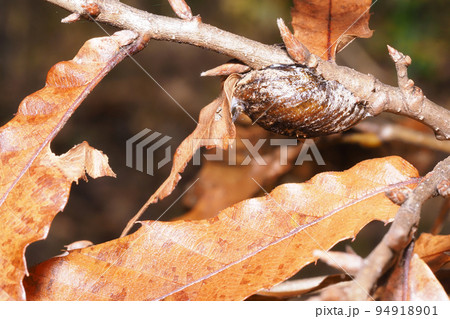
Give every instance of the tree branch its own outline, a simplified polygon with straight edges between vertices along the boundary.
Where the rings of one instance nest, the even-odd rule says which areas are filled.
[[[124,4],[116,0],[46,0],[82,17],[89,18],[121,28],[135,31],[141,34],[144,38],[185,43],[212,50],[237,59],[256,69],[262,68],[274,64],[290,64],[295,63],[284,50],[278,47],[266,45],[222,30],[210,25],[201,23],[199,19],[186,20],[161,16],[142,11]],[[338,81],[360,98],[368,102],[368,112],[373,115],[386,111],[407,116],[422,122],[433,129],[438,139],[450,139],[450,111],[433,103],[422,95],[415,98],[406,98],[405,87],[396,88],[382,83],[370,75],[363,74],[349,68],[339,66],[331,61],[324,61],[317,58],[317,71],[327,79]],[[77,21],[72,14],[70,19],[66,19],[65,22]]]
[[[86,7],[90,3],[94,3],[99,7],[100,13],[95,18],[96,21],[109,24],[119,28],[133,30],[143,35],[147,35],[151,38],[157,40],[169,41],[189,44],[208,49],[236,58],[244,62],[253,68],[261,68],[276,63],[283,63],[285,64],[294,63],[284,50],[280,48],[263,44],[222,30],[210,25],[204,23],[200,23],[196,20],[185,20],[157,15],[136,9],[120,2],[115,0],[45,0],[51,3],[55,4],[69,11],[77,13],[84,17],[89,17]]]

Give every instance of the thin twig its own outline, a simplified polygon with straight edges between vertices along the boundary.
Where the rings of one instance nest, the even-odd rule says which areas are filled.
[[[132,30],[156,40],[170,41],[189,44],[208,49],[233,57],[244,62],[253,68],[261,68],[275,63],[286,64],[295,63],[282,48],[266,45],[256,41],[250,40],[196,20],[186,20],[162,16],[139,10],[115,0],[45,0],[51,3],[55,4],[69,11],[77,13],[84,17],[89,17],[86,7],[87,3],[96,3],[100,10],[100,14],[94,19],[98,22],[109,24],[119,28]]]
[[[316,250],[312,253],[315,257],[319,257],[321,261],[338,270],[344,270],[347,275],[353,275],[357,273],[361,268],[363,264],[363,258],[358,255],[354,253],[350,253],[338,251],[328,251]]]
[[[376,134],[381,141],[392,141],[396,140],[405,143],[409,143],[439,151],[450,153],[450,141],[437,141],[432,134],[426,133],[406,127],[402,125],[376,121],[366,120],[368,121],[363,121],[353,128],[357,130],[363,132]]]

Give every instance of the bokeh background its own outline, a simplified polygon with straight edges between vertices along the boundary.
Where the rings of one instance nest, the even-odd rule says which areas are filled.
[[[51,145],[54,152],[60,155],[84,140],[109,156],[111,166],[117,175],[117,179],[109,178],[91,179],[73,186],[67,207],[54,220],[47,240],[32,244],[27,250],[28,264],[33,265],[60,253],[63,246],[78,240],[88,240],[99,243],[117,238],[129,220],[169,174],[170,165],[166,165],[152,177],[126,166],[125,141],[145,128],[173,137],[169,143],[174,151],[179,144],[195,127],[195,123],[131,60],[127,59],[117,66],[86,99]],[[376,31],[371,39],[357,39],[338,55],[338,63],[349,66],[363,73],[371,73],[383,82],[396,86],[395,68],[387,54],[386,43],[411,56],[413,63],[409,70],[410,76],[432,101],[448,107],[450,103],[450,8],[446,0],[398,0],[394,1],[377,1],[373,6],[370,27]],[[14,1],[0,0],[0,126],[12,118],[21,100],[44,85],[46,75],[51,66],[59,61],[71,59],[86,40],[93,37],[105,36],[105,32],[92,22],[82,21],[72,24],[61,24],[60,20],[67,15],[66,11],[44,1]],[[195,119],[201,109],[220,93],[220,78],[201,78],[200,73],[229,60],[229,58],[210,51],[183,44],[151,41],[147,48],[134,57]],[[447,154],[425,147],[397,141],[383,142],[376,147],[349,142],[345,137],[356,133],[351,130],[343,134],[317,142],[326,165],[321,167],[311,162],[292,169],[275,183],[265,186],[270,189],[283,182],[302,182],[323,171],[348,169],[361,160],[391,155],[400,155],[417,167],[423,176]],[[281,43],[276,24],[276,18],[280,17],[289,22],[291,1],[251,0],[223,0],[205,1],[187,0],[194,14],[200,14],[204,22],[234,33],[268,44]],[[199,167],[188,165],[179,185],[171,196],[149,208],[142,219],[156,219],[183,193],[198,173]],[[374,221],[365,228],[351,245],[359,253],[364,256],[374,247],[388,227]],[[175,17],[167,1],[128,0],[122,2],[156,14]],[[428,231],[443,204],[443,199],[433,199],[425,205],[421,230]],[[377,121],[396,122],[427,133],[429,129],[404,118],[388,114],[380,117]],[[188,211],[186,201],[177,201],[167,212],[161,220],[169,220]],[[319,263],[318,267],[311,265],[302,270],[300,276],[318,275],[333,271]],[[335,249],[343,249],[350,241],[339,244]],[[113,27],[103,26],[109,34],[115,31]],[[442,232],[450,233],[447,225]]]

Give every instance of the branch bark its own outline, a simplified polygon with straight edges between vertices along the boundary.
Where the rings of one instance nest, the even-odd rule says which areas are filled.
[[[197,19],[186,20],[161,16],[142,11],[124,4],[116,0],[46,0],[82,17],[94,19],[98,22],[112,25],[124,29],[136,31],[144,38],[185,43],[212,50],[237,59],[254,68],[258,69],[274,64],[292,64],[296,62],[290,58],[286,51],[278,47],[263,44],[231,33],[201,22]],[[382,83],[371,75],[363,74],[349,68],[339,66],[331,61],[325,61],[318,59],[317,70],[325,79],[338,81],[360,98],[369,102],[368,111],[371,115],[376,115],[384,111],[408,116],[422,122],[433,129],[438,139],[450,139],[450,111],[436,104],[422,96],[419,102],[406,98],[404,87],[397,88]]]
[[[189,44],[208,49],[233,57],[244,62],[253,68],[261,68],[275,63],[286,64],[294,63],[285,51],[280,48],[263,44],[222,30],[207,24],[201,23],[197,20],[185,20],[157,15],[139,10],[115,0],[45,0],[67,10],[76,13],[85,18],[89,18],[89,13],[86,9],[88,4],[95,3],[101,12],[94,18],[98,22],[105,23],[119,28],[132,30],[156,40],[170,41]]]

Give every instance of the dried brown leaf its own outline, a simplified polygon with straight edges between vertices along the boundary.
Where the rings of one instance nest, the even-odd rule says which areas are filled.
[[[149,199],[134,217],[128,223],[121,236],[125,236],[145,210],[153,203],[170,195],[181,178],[181,174],[196,151],[203,146],[210,147],[217,147],[225,149],[233,142],[236,133],[234,123],[232,122],[229,101],[230,92],[237,78],[229,78],[224,84],[224,89],[219,97],[201,110],[198,123],[196,128],[180,145],[177,149],[173,158],[172,168],[169,176]]]
[[[277,21],[278,27],[280,31],[281,36],[286,47],[288,54],[298,63],[306,65],[311,55],[309,51],[291,32],[284,22],[280,17]]]
[[[422,233],[419,238],[415,243],[414,252],[425,262],[426,262],[433,272],[437,272],[441,267],[450,262],[450,235],[435,235],[424,233]]]
[[[224,161],[208,161],[204,163],[198,175],[198,181],[184,196],[183,201],[186,205],[193,208],[185,214],[176,218],[175,220],[187,220],[206,219],[216,216],[221,210],[250,197],[261,191],[260,185],[264,186],[272,183],[280,176],[289,171],[292,167],[292,163],[298,155],[301,145],[287,148],[287,163],[280,165],[281,151],[279,147],[267,146],[260,149],[263,165],[259,165],[258,160],[252,158],[242,141],[244,139],[254,145],[261,139],[267,138],[270,134],[265,130],[258,126],[241,127],[237,125],[237,136],[239,137],[233,147],[232,156],[236,155],[236,165],[230,165],[229,161],[230,153],[226,151],[223,155]],[[246,165],[242,165],[245,160],[251,158],[253,159]]]
[[[315,260],[312,251],[316,249],[327,250],[337,242],[354,236],[365,225],[375,219],[387,221],[394,217],[399,208],[384,196],[385,190],[409,185],[413,188],[417,182],[417,170],[399,156],[363,161],[347,171],[320,173],[306,183],[281,185],[266,196],[246,200],[224,210],[217,216],[208,220],[167,222],[145,221],[137,232],[110,242],[70,252],[68,256],[51,259],[33,268],[30,276],[24,282],[30,300],[241,300],[262,289],[271,287],[289,278],[305,265]]]
[[[294,0],[294,7],[291,11],[293,28],[295,37],[313,53],[323,59],[329,60],[334,59],[336,54],[357,37],[364,38],[368,38],[372,36],[373,31],[369,29],[368,23],[370,16],[369,10],[372,0]]]
[[[415,252],[410,259],[405,261],[401,260],[398,262],[390,276],[388,281],[385,286],[380,289],[381,293],[379,292],[381,300],[392,301],[435,301],[450,300],[441,284],[427,265]]]
[[[272,148],[265,154],[260,155],[265,164],[260,166],[254,158],[248,165],[240,165],[242,160],[238,154],[237,165],[230,165],[225,162],[215,162],[209,161],[202,165],[202,169],[198,175],[198,181],[189,191],[185,197],[185,202],[193,202],[195,204],[190,211],[176,218],[175,220],[183,220],[206,219],[216,216],[221,210],[250,197],[262,190],[260,186],[269,185],[292,168],[292,162],[296,157],[300,151],[300,146],[287,148],[287,165],[280,165],[280,148]],[[242,147],[242,143],[238,142],[236,147],[238,153]],[[258,126],[252,126],[259,131],[263,129]],[[228,158],[228,154],[224,154],[224,158]],[[258,135],[259,139],[263,135]]]
[[[416,254],[414,254],[411,263],[409,276],[411,280],[409,296],[409,300],[414,301],[424,300],[425,301],[448,301],[449,299],[445,291],[442,286],[433,273],[424,261]]]
[[[92,148],[85,142],[75,147],[62,156],[56,156],[50,150],[49,144],[87,95],[111,69],[128,54],[121,48],[133,42],[137,36],[133,31],[121,31],[110,37],[92,39],[86,42],[73,60],[58,63],[49,71],[45,87],[25,98],[21,103],[15,117],[0,129],[0,223],[4,226],[0,236],[0,298],[19,300],[25,300],[25,293],[21,283],[26,271],[26,264],[24,260],[24,250],[30,243],[46,238],[52,220],[57,213],[63,209],[67,201],[71,183],[83,177],[86,172],[94,178],[105,175],[114,176],[107,163],[107,157],[100,152]]]

